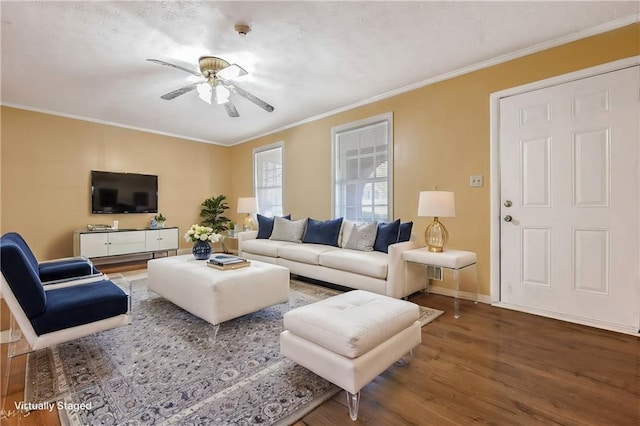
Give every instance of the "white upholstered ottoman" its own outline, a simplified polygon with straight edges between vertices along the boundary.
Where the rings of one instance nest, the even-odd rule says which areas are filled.
[[[345,390],[352,420],[357,420],[359,393],[362,388],[421,342],[421,327],[419,321],[419,307],[413,303],[361,290],[356,290],[295,309],[284,315],[284,330],[280,336],[281,354],[285,356]]]
[[[208,267],[205,261],[197,260],[191,255],[165,257],[148,261],[147,268],[148,279],[147,284],[148,288],[185,310],[212,324],[214,339],[222,322],[278,304],[288,302],[289,296],[289,270],[283,267],[252,260],[249,267],[232,270],[223,271]]]

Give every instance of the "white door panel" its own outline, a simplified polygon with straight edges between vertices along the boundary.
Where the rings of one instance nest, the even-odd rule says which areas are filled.
[[[593,321],[637,328],[640,324],[640,194],[639,67],[635,67],[500,99],[500,155],[501,217],[511,216],[512,221],[501,221],[501,301],[511,305]],[[507,200],[511,201],[511,207],[504,206]]]

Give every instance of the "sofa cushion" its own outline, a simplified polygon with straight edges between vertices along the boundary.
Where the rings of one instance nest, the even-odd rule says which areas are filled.
[[[128,298],[124,291],[111,281],[106,280],[92,283],[55,289],[47,292],[47,304],[45,312],[31,319],[32,324],[36,334],[40,335],[113,317],[122,314],[126,314],[128,309]]]
[[[291,221],[280,217],[275,217],[273,231],[269,240],[288,241],[298,243],[302,243],[302,239],[305,230],[307,219]]]
[[[337,247],[339,246],[339,237],[343,219],[342,217],[336,219],[324,221],[320,221],[309,218],[307,224],[303,240],[304,243],[318,244],[322,244]]]
[[[399,233],[397,242],[405,242],[410,241],[413,223],[412,220],[411,222],[407,222],[403,223],[400,224]]]
[[[379,223],[378,225],[375,243],[374,244],[374,250],[386,253],[388,253],[388,245],[394,244],[398,242],[399,231],[400,227],[400,218],[395,221],[390,223]]]
[[[297,245],[296,243],[290,242],[270,240],[259,239],[252,239],[250,240],[246,240],[242,242],[242,248],[243,252],[255,254],[272,257],[274,258],[278,257],[278,252],[279,248],[289,245]]]
[[[333,250],[320,254],[319,261],[320,265],[335,269],[346,271],[381,279],[386,279],[387,275],[387,271],[388,255],[381,252],[370,251],[370,252],[347,249],[342,249],[338,250]]]
[[[346,244],[345,243],[344,248],[365,251],[374,251],[374,244],[376,240],[377,228],[377,223],[372,223],[359,225],[355,224],[351,227]]]
[[[419,319],[419,307],[413,303],[361,290],[355,290],[292,310],[284,315],[284,328],[293,334],[315,343],[333,352],[352,359],[362,355],[414,324]]]
[[[319,255],[330,251],[339,250],[332,246],[317,244],[311,244],[306,243],[302,244],[294,244],[278,247],[278,257],[307,264],[319,265]]]
[[[258,226],[258,233],[256,239],[269,239],[272,233],[274,224],[274,217],[270,217],[264,216],[260,214],[257,214]],[[282,217],[285,219],[290,220],[291,216],[290,214]]]

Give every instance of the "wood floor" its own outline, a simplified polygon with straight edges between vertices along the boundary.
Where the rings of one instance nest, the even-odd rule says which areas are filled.
[[[296,425],[466,425],[474,423],[500,425],[595,425],[640,426],[640,338],[596,329],[465,301],[461,302],[462,318],[454,319],[452,313],[452,299],[439,295],[420,294],[411,298],[412,302],[446,311],[444,315],[422,328],[422,344],[415,350],[412,364],[403,367],[393,366],[364,388],[361,394],[359,418],[355,423],[349,420],[344,391],[340,393],[300,420]],[[24,384],[24,356],[11,364],[10,388],[1,425],[58,425],[57,413],[38,412],[19,414],[14,411],[13,401],[21,401]],[[6,348],[2,345],[3,362]]]

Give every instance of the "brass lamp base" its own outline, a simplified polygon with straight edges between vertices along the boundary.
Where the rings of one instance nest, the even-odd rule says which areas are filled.
[[[247,215],[244,219],[243,226],[243,230],[245,231],[254,230],[255,223],[250,213],[247,213]]]
[[[446,227],[442,223],[441,224],[436,216],[434,219],[427,227],[424,234],[427,247],[430,252],[442,252],[447,241],[449,236]]]

